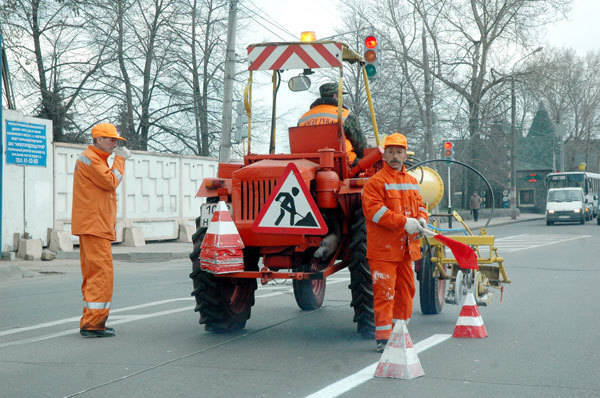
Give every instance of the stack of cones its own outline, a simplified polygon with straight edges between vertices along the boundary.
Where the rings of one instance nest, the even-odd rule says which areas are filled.
[[[201,246],[200,262],[201,268],[205,271],[217,274],[236,272],[244,271],[243,249],[244,245],[236,227],[232,219],[225,202],[220,201],[210,223]]]
[[[425,375],[421,365],[407,328],[405,321],[398,321],[395,325],[389,340],[375,371],[375,377],[383,377],[405,379],[411,379]]]
[[[477,306],[473,293],[469,292],[467,294],[453,333],[453,337],[458,338],[484,338],[488,336],[483,320]]]

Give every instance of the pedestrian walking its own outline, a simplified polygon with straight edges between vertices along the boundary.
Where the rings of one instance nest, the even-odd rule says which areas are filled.
[[[471,195],[470,200],[470,209],[472,213],[473,217],[473,219],[476,223],[478,221],[479,211],[482,202],[482,198],[479,196],[477,192],[475,192]]]
[[[427,212],[420,193],[420,188],[415,178],[407,173],[404,163],[408,159],[406,137],[399,133],[393,133],[384,139],[383,168],[366,182],[362,195],[362,205],[366,221],[367,235],[367,253],[373,284],[375,328],[375,336],[378,352],[382,352],[392,332],[394,323],[398,321],[407,321],[412,317],[413,298],[415,291],[415,286],[412,262],[421,258],[419,234],[427,223]]]
[[[96,124],[92,129],[93,144],[80,154],[76,162],[73,181],[72,234],[79,236],[81,269],[82,275],[83,314],[80,321],[80,334],[85,337],[110,337],[115,335],[114,329],[106,326],[113,294],[113,263],[111,242],[116,239],[116,213],[117,207],[116,190],[124,175],[125,160],[132,155],[126,147],[118,147],[118,141],[126,141],[117,132],[115,126],[109,123]],[[115,157],[111,168],[108,164],[108,159],[113,152]]]

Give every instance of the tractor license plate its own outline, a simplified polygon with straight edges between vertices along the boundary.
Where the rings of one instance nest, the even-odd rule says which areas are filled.
[[[200,223],[200,227],[207,228],[215,212],[217,207],[217,203],[206,203],[201,205],[200,210],[200,216],[201,218]],[[227,203],[227,206],[230,213],[232,213],[231,203]]]
[[[566,219],[570,218],[570,216],[562,215],[558,217],[561,219]]]

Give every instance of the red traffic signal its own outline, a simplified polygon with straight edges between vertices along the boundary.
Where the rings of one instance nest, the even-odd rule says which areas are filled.
[[[447,141],[443,143],[443,147],[444,157],[447,159],[451,159],[453,156],[453,143],[449,141]]]
[[[536,183],[537,181],[537,173],[530,173],[528,177],[528,182],[531,183]]]
[[[376,78],[378,66],[379,66],[379,49],[378,42],[377,38],[373,35],[367,35],[364,40],[365,50],[363,54],[365,62],[365,69],[367,76],[370,80]]]
[[[376,47],[377,45],[377,38],[371,35],[366,37],[364,42],[367,49],[372,49]]]

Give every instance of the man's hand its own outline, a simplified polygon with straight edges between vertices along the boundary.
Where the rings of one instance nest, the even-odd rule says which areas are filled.
[[[117,147],[113,152],[115,155],[116,156],[120,156],[126,159],[129,159],[132,155],[130,151],[130,150],[123,146],[119,146],[121,147]]]
[[[417,219],[413,218],[407,218],[406,221],[404,228],[408,234],[413,234],[421,232],[423,228],[422,229],[421,225]]]

